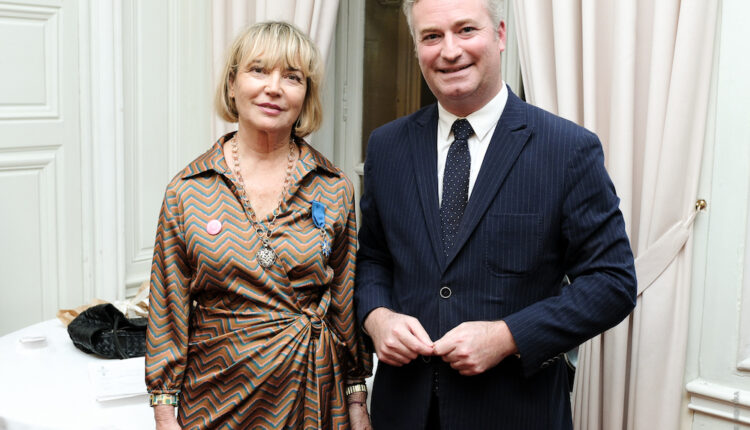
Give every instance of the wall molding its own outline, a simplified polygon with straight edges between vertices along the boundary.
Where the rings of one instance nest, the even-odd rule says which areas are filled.
[[[128,1],[123,11],[123,36],[126,40],[123,44],[123,70],[126,77],[123,81],[123,91],[126,102],[125,119],[123,170],[124,190],[123,202],[125,206],[123,210],[126,221],[122,239],[124,243],[122,261],[123,265],[122,286],[123,293],[127,297],[133,273],[137,271],[139,257],[143,254],[139,232],[141,221],[140,216],[142,203],[141,186],[146,178],[141,177],[141,169],[154,167],[142,165],[142,155],[151,143],[149,133],[145,128],[149,125],[144,123],[144,115],[148,121],[148,106],[144,99],[149,90],[148,71],[151,66],[148,48],[155,47],[163,42],[163,33],[147,34],[148,23],[144,21],[144,14],[156,20],[161,16],[157,9],[170,7],[167,3],[153,4],[156,11],[148,10],[148,4],[141,0]],[[170,143],[161,137],[169,135],[168,131],[155,137],[161,147],[155,148],[152,157],[160,157]],[[168,109],[169,101],[164,99],[162,94],[159,101],[164,109]],[[145,45],[145,38],[152,38],[152,44]],[[164,120],[164,127],[169,131],[169,124]]]
[[[59,42],[62,38],[59,22],[59,6],[44,6],[14,5],[5,3],[0,6],[0,22],[8,23],[14,21],[19,23],[25,21],[30,25],[43,25],[44,53],[44,81],[45,95],[43,103],[18,103],[0,104],[0,120],[53,119],[60,117],[60,70],[58,57],[60,50]]]
[[[516,94],[522,94],[522,82],[520,56],[516,30],[515,14],[513,5],[513,1],[509,0],[505,2],[504,19],[506,23],[506,48],[502,56],[502,76],[504,80]]]
[[[362,164],[364,157],[362,153],[362,119],[363,107],[364,51],[365,8],[364,2],[356,0],[342,0],[339,4],[335,39],[336,77],[335,82],[336,100],[334,112],[335,117],[334,130],[335,139],[334,154],[334,160],[354,183],[355,193],[355,201],[359,202],[361,191],[357,166]],[[359,204],[355,207],[359,215]]]
[[[748,205],[746,227],[745,249],[743,273],[742,272],[743,282],[741,295],[739,336],[739,343],[737,353],[737,369],[742,372],[750,372],[750,194],[748,197]]]
[[[99,298],[107,300],[123,299],[122,289],[123,283],[124,227],[122,210],[124,199],[123,168],[124,144],[123,129],[122,58],[122,1],[106,2],[87,0],[80,2],[80,41],[81,126],[82,186],[84,196],[90,196],[82,203],[88,210],[83,211],[84,230],[84,300]]]
[[[59,281],[64,279],[59,262],[58,253],[60,242],[60,234],[58,222],[60,219],[57,199],[59,194],[60,171],[57,167],[60,150],[52,148],[17,151],[12,152],[8,151],[0,152],[0,172],[36,172],[39,182],[38,198],[39,210],[39,249],[41,250],[39,267],[45,268],[40,272],[42,291],[41,315],[54,315],[59,307],[58,303],[64,283]]]
[[[124,181],[123,213],[125,217],[123,237],[123,270],[121,292],[126,298],[133,295],[143,281],[149,279],[157,221],[165,187],[170,179],[189,162],[211,147],[215,137],[211,135],[211,83],[210,28],[211,4],[206,2],[185,2],[178,0],[159,2],[139,0],[124,3],[123,19],[124,79],[122,83],[126,100],[123,165]]]
[[[123,71],[125,76],[122,85],[125,100],[122,168],[123,174],[123,217],[122,275],[118,293],[124,297],[130,297],[133,285],[137,285],[148,276],[154,236],[145,232],[156,226],[157,213],[151,214],[151,194],[162,194],[165,184],[160,182],[168,177],[168,163],[165,157],[170,152],[172,128],[169,115],[173,108],[171,74],[169,65],[173,58],[171,41],[169,36],[174,18],[169,17],[173,2],[149,2],[142,0],[127,1],[122,13],[123,31]]]
[[[696,379],[686,384],[686,388],[690,396],[688,407],[695,413],[708,415],[726,420],[737,424],[750,425],[750,391],[743,390],[714,383],[701,379]]]

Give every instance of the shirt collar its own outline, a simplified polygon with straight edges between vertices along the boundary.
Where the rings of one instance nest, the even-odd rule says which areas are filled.
[[[493,129],[498,122],[506,104],[508,97],[508,90],[503,80],[500,92],[481,108],[466,117],[472,127],[476,136],[480,141],[484,139],[489,131]],[[439,136],[445,136],[446,140],[451,135],[451,128],[453,124],[459,117],[449,112],[438,102],[439,130]]]
[[[182,179],[187,179],[205,172],[212,171],[218,174],[230,174],[229,169],[224,159],[222,147],[224,143],[232,138],[235,132],[231,132],[223,136],[214,143],[210,149],[191,162],[187,166],[183,171]]]
[[[230,171],[225,161],[223,154],[223,144],[232,138],[236,132],[230,132],[222,137],[214,143],[210,149],[186,166],[183,172],[182,178],[187,179],[205,172],[213,171],[218,174],[229,175]],[[295,138],[300,150],[300,156],[299,160],[305,168],[304,170],[309,171],[320,169],[335,176],[340,176],[341,171],[337,168],[326,158],[301,138]]]
[[[303,139],[297,138],[296,140],[300,149],[300,156],[299,160],[303,165],[307,167],[305,170],[321,170],[336,177],[341,176],[342,171],[338,168],[324,156]]]

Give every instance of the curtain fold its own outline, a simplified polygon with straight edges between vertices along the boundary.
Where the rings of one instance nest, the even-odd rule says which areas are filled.
[[[603,142],[607,167],[617,189],[636,261],[639,289],[638,304],[632,315],[618,326],[584,344],[579,353],[579,366],[574,389],[574,423],[576,429],[678,429],[687,413],[682,403],[686,394],[683,379],[686,355],[692,250],[690,241],[707,119],[711,73],[718,9],[717,0],[633,0],[629,1],[573,0],[514,0],[524,88],[530,102],[585,126],[598,134]]]
[[[289,22],[306,32],[319,48],[324,65],[335,33],[339,0],[212,0],[212,35],[213,59],[212,86],[217,85],[228,46],[240,30],[254,23],[269,20],[279,20]],[[236,128],[236,126],[225,122],[214,115],[213,128],[213,135],[217,137]]]

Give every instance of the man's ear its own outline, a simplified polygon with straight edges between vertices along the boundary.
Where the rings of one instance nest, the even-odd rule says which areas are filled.
[[[497,29],[497,34],[500,40],[501,44],[501,52],[505,51],[506,43],[506,28],[505,21],[501,20]]]

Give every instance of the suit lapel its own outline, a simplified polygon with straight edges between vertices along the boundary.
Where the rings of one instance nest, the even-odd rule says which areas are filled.
[[[422,113],[415,121],[410,123],[409,130],[409,144],[411,151],[419,196],[424,218],[429,235],[431,244],[439,266],[442,268],[445,260],[441,241],[439,209],[437,190],[437,122],[438,118],[436,105],[433,105]]]
[[[453,247],[446,260],[443,270],[451,263],[476,228],[479,222],[493,200],[528,139],[532,130],[526,126],[526,111],[524,103],[508,89],[508,100],[494,132],[460,224],[458,233]]]

